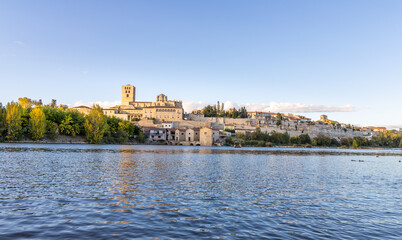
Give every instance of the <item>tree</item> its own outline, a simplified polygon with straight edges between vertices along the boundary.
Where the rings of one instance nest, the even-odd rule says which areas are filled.
[[[313,140],[313,143],[312,144],[316,146],[331,146],[331,138],[329,138],[329,137],[322,134],[318,134],[317,137],[316,136]]]
[[[234,142],[231,137],[227,137],[229,138],[225,138],[225,146],[230,146],[234,145]]]
[[[311,144],[312,142],[310,136],[307,134],[302,134],[300,135],[299,136],[301,145],[302,144]]]
[[[62,134],[74,136],[77,134],[79,134],[79,125],[75,123],[74,122],[70,114],[68,114],[67,116],[66,114],[65,120],[64,118],[59,126],[60,129]]]
[[[105,131],[108,127],[106,120],[103,114],[102,108],[98,105],[94,105],[93,108],[88,115],[84,125],[85,130],[87,139],[90,143],[98,143],[102,142],[103,136]]]
[[[127,121],[122,121],[118,123],[118,130],[127,133],[127,134],[129,138],[134,138],[135,132],[135,126],[131,123]]]
[[[38,106],[43,106],[42,100],[40,99],[38,100],[32,100],[33,105]]]
[[[31,108],[33,104],[32,100],[26,97],[22,97],[24,98],[18,98],[18,104],[23,108]]]
[[[0,102],[0,141],[1,141],[5,140],[3,139],[4,133],[5,133],[7,129],[6,120],[6,110],[2,105]]]
[[[6,138],[10,140],[18,140],[21,138],[22,126],[21,127],[22,119],[22,108],[18,103],[12,102],[7,104],[6,111],[7,112],[6,116],[7,132],[7,136]]]
[[[58,124],[54,122],[47,120],[46,121],[46,132],[47,136],[51,139],[54,139],[59,135],[59,131]]]
[[[60,108],[63,110],[69,109],[68,108],[68,106],[64,104],[60,104],[59,107]]]
[[[352,145],[353,148],[358,148],[359,146],[356,140],[357,139],[354,139]]]
[[[400,141],[399,148],[402,148],[402,138]]]
[[[45,134],[46,130],[46,119],[45,115],[41,109],[37,107],[30,112],[29,117],[30,115],[29,124],[29,130],[32,140],[38,140],[43,138]]]
[[[276,125],[278,126],[282,124],[282,120],[283,118],[281,114],[279,113],[277,113],[276,118],[277,120]]]
[[[52,99],[51,102],[50,106],[54,108],[57,108],[57,100],[56,99]]]
[[[353,143],[353,139],[349,137],[350,138],[341,138],[341,145],[348,146],[348,147],[352,145]]]
[[[216,108],[212,107],[214,106],[209,105],[205,107],[202,111],[202,113],[203,113],[205,117],[216,117],[217,115]]]

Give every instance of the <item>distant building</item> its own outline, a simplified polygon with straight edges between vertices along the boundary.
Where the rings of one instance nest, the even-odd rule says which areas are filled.
[[[377,127],[369,126],[366,128],[373,130],[375,132],[385,132],[388,130],[384,127]]]
[[[249,117],[253,119],[260,118],[271,118],[274,114],[275,113],[265,112],[248,112],[248,117]]]
[[[327,115],[321,115],[320,117],[320,121],[323,122],[327,122],[328,120],[328,119]]]
[[[143,129],[144,133],[148,138],[149,141],[159,141],[166,140],[166,129],[152,128],[148,127],[144,127]]]
[[[92,108],[85,106],[76,106],[78,107],[74,107],[71,109],[76,110],[81,113],[86,115],[89,114],[92,109]]]
[[[169,129],[173,128],[174,125],[173,122],[169,122],[171,123],[163,123],[161,124],[161,128]]]

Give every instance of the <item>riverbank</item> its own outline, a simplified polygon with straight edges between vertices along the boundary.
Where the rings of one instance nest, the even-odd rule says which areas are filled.
[[[104,143],[98,144],[91,144],[86,141],[85,137],[77,136],[60,136],[56,139],[45,139],[34,141],[30,139],[23,139],[20,141],[12,141],[0,142],[6,144],[10,143],[15,144],[72,144],[70,145],[79,144],[102,145],[133,145],[154,146],[167,146],[176,147],[179,145],[173,145],[157,143],[140,143],[133,141],[128,142],[124,143],[118,143],[108,144]],[[370,150],[402,150],[402,148],[392,148],[372,147],[348,148],[342,147],[338,147],[332,146],[334,147],[316,146],[310,146],[284,145],[276,145],[272,146],[266,146],[262,147],[254,146],[243,146],[240,148],[262,148],[260,149],[269,148],[296,149],[304,148],[307,149],[333,149]],[[228,147],[232,148],[234,146],[227,146],[221,145],[223,146],[211,146],[214,148],[228,148]],[[180,145],[182,147],[192,147],[194,146]]]
[[[90,144],[86,139],[84,136],[71,136],[61,135],[54,139],[46,138],[44,138],[40,140],[35,140],[37,141],[27,138],[25,138],[19,141],[6,141],[3,143],[13,143],[20,144],[18,143],[27,144]],[[127,142],[119,145],[138,145],[138,143],[134,141],[129,141]],[[115,144],[118,145],[120,144]]]

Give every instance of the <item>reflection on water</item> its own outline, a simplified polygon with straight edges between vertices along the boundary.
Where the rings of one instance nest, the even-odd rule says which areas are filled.
[[[361,239],[371,238],[399,239],[402,210],[401,198],[402,156],[401,150],[343,150],[309,149],[241,148],[243,149],[158,146],[24,145],[0,144],[0,239],[13,238],[122,238],[286,238],[309,238]],[[350,161],[354,159],[363,160],[365,162]]]

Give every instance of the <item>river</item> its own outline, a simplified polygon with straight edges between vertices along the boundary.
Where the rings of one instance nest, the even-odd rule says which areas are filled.
[[[248,239],[253,238],[290,239],[401,239],[402,221],[402,150],[365,150],[266,148],[245,148],[165,146],[74,145],[30,144],[0,144],[0,239],[34,238],[39,239],[116,239],[140,238],[144,239],[165,238],[188,239]]]

